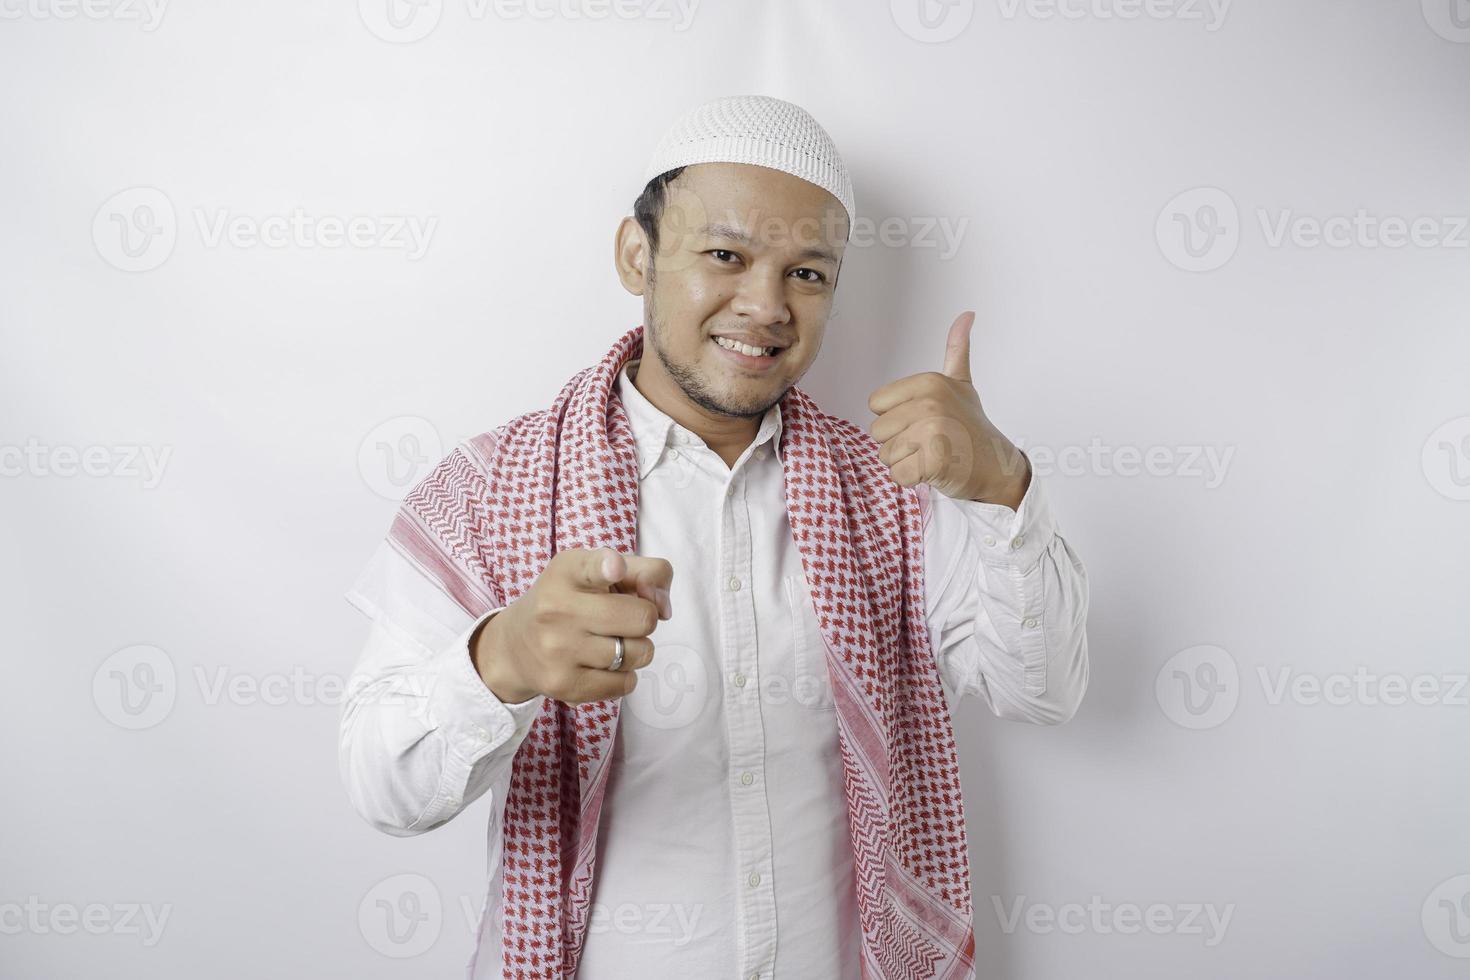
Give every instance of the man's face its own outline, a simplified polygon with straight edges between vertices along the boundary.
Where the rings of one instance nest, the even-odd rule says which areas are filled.
[[[780,171],[755,165],[713,163],[688,166],[668,188],[668,199],[660,223],[659,247],[644,293],[646,345],[689,399],[711,413],[742,417],[759,417],[805,374],[818,353],[833,300],[836,280],[848,233],[847,212],[833,195],[813,184]],[[724,347],[716,337],[739,338],[753,346],[779,348],[756,356]]]

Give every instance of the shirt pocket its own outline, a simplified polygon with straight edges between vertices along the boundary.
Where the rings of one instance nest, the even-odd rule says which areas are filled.
[[[814,710],[835,711],[835,703],[832,695],[825,647],[806,577],[802,574],[783,577],[794,647],[793,668],[789,696],[794,704]]]

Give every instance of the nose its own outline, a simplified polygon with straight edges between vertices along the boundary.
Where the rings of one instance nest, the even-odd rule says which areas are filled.
[[[791,314],[786,300],[785,275],[779,270],[761,270],[751,269],[742,276],[734,298],[731,303],[732,312],[746,318],[754,324],[762,327],[790,322]]]

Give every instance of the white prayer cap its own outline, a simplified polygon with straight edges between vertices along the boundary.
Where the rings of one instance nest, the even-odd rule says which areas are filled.
[[[828,190],[846,208],[850,230],[855,218],[854,199],[849,174],[830,136],[806,110],[790,102],[768,96],[742,95],[718,98],[695,107],[676,120],[661,139],[644,173],[644,184],[668,170],[700,163],[727,162],[760,165],[788,173]]]

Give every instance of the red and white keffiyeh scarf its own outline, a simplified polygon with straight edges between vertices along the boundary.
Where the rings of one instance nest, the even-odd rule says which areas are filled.
[[[954,736],[924,617],[922,570],[922,485],[911,490],[893,483],[872,438],[853,423],[822,413],[805,393],[792,386],[780,402],[787,514],[823,635],[836,708],[863,940],[864,978],[972,978],[974,943],[965,822]],[[633,435],[615,383],[624,364],[643,353],[642,325],[620,337],[599,363],[572,376],[549,409],[527,413],[454,449],[403,501],[389,539],[472,617],[519,598],[560,549],[609,547],[635,553],[638,473]],[[503,959],[506,978],[571,978],[586,936],[596,859],[595,847],[620,700],[571,706],[548,699],[515,757],[503,825]]]

